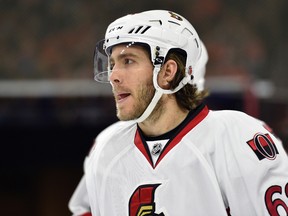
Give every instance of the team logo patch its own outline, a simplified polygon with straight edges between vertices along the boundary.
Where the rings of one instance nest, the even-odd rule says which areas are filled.
[[[154,201],[155,191],[160,184],[150,184],[146,185],[142,185],[140,186],[135,190],[130,198],[129,203],[129,216],[149,216],[166,216],[162,213],[159,214],[155,213],[155,203]]]
[[[253,139],[247,141],[247,143],[255,153],[259,160],[261,160],[265,158],[270,160],[274,160],[279,153],[272,139],[268,133],[266,134],[258,133],[254,135]]]

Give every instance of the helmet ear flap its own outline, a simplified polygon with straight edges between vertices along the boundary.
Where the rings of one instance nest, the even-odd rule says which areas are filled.
[[[177,72],[174,78],[170,83],[171,87],[171,89],[175,89],[186,75],[186,67],[187,55],[186,51],[178,48],[173,48],[169,50],[167,54],[164,62],[166,62],[170,59],[174,60],[177,64]]]
[[[170,55],[173,53],[177,55],[184,66],[186,65],[187,59],[187,52],[185,50],[178,48],[171,48],[168,52],[165,59],[165,63],[169,58],[169,54]]]

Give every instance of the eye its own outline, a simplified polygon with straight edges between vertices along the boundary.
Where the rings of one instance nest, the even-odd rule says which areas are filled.
[[[115,63],[111,62],[110,62],[108,66],[108,69],[111,70],[112,70],[115,65]]]
[[[132,64],[134,61],[130,59],[126,58],[124,60],[125,65],[128,64]]]

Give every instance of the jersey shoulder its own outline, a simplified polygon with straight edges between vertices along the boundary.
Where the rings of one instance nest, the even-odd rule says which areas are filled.
[[[269,126],[263,121],[249,115],[243,112],[230,110],[224,110],[222,111],[211,111],[210,121],[214,123],[215,131],[217,139],[217,144],[223,146],[226,150],[229,149],[233,151],[235,158],[244,158],[246,154],[246,156],[250,156],[255,159],[255,161],[262,160],[265,158],[269,159],[271,161],[272,158],[283,158],[287,157],[283,148],[282,142],[275,134]]]
[[[242,120],[248,120],[253,121],[262,122],[262,121],[245,113],[241,111],[233,110],[211,110],[211,111],[213,115],[214,116],[220,119],[225,120],[223,119],[232,120],[232,119],[235,120],[237,119]]]
[[[227,131],[232,131],[236,129],[242,129],[242,130],[238,132],[245,131],[256,131],[266,126],[265,122],[261,120],[251,116],[245,113],[240,111],[230,110],[223,110],[219,111],[211,111],[211,117],[210,117],[214,122],[214,124],[221,128],[221,127]]]
[[[133,121],[119,121],[112,124],[99,133],[96,138],[93,146],[90,152],[90,153],[94,151],[96,148],[99,149],[103,149],[104,147],[108,147],[109,145],[113,145],[114,147],[113,148],[123,145],[127,143],[128,142],[124,142],[130,139],[135,133],[137,127],[135,122]]]
[[[101,139],[105,139],[107,140],[115,137],[119,138],[129,131],[132,128],[136,127],[136,123],[132,121],[119,121],[117,122],[116,122],[106,128],[101,132],[98,135],[96,139],[103,140]]]

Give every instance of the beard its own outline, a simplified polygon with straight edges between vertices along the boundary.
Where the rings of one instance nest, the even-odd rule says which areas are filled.
[[[125,112],[118,108],[116,103],[117,116],[119,120],[125,121],[134,120],[140,117],[150,103],[154,95],[155,91],[155,89],[152,82],[151,83],[144,85],[140,86],[135,94],[133,94],[134,103],[133,104],[131,110],[130,108],[130,112]]]

